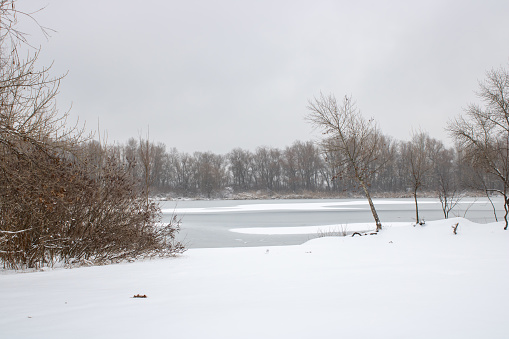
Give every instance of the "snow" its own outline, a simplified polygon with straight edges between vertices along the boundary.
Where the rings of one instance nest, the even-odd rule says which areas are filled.
[[[354,223],[350,224],[310,226],[288,227],[265,227],[243,228],[238,228],[230,229],[230,231],[237,233],[246,234],[269,235],[281,235],[304,234],[333,234],[341,235],[344,233],[350,235],[355,232],[374,232],[376,229],[375,224],[371,223]],[[384,227],[397,227],[414,225],[412,223],[404,222],[394,222],[392,223],[384,223]]]
[[[387,227],[377,235],[317,238],[299,246],[205,249],[188,250],[181,257],[107,266],[47,270],[43,272],[0,274],[0,338],[247,338],[509,338],[509,328],[506,321],[509,302],[509,231],[503,231],[502,223],[474,224],[464,218],[428,222],[426,226],[396,225]],[[451,225],[460,222],[457,235],[453,234]],[[131,298],[136,294],[147,294],[147,299]]]
[[[250,204],[241,204],[233,206],[223,207],[187,208],[162,209],[162,213],[167,214],[174,214],[181,215],[188,214],[211,213],[249,212],[268,211],[321,211],[330,210],[334,211],[343,210],[356,210],[369,209],[369,203],[365,200],[354,200],[352,201],[342,201],[328,202],[324,201],[318,202],[306,202],[298,203],[292,202],[288,203],[266,204],[262,203]],[[414,201],[408,200],[375,199],[376,205],[393,205],[397,204],[402,205],[415,205]],[[439,200],[433,201],[428,201],[424,200],[418,203],[422,205],[431,204],[439,204]],[[364,207],[351,207],[353,206],[366,206]]]

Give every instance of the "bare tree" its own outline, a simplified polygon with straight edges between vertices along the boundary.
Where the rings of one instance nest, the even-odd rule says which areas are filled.
[[[433,186],[435,189],[440,202],[443,213],[446,220],[449,216],[449,214],[461,200],[461,192],[458,183],[457,168],[455,165],[456,156],[454,149],[445,148],[444,144],[438,140],[429,138],[429,154],[432,165],[432,174]]]
[[[321,187],[321,175],[320,170],[324,165],[323,160],[320,156],[320,150],[311,142],[305,142],[295,141],[291,147],[287,147],[282,153],[281,167],[283,186],[294,192],[301,190],[314,191]]]
[[[312,191],[317,187],[319,180],[319,172],[318,168],[322,165],[321,160],[319,156],[319,151],[312,142],[308,142],[304,143],[300,142],[295,142],[292,147],[296,149],[298,170],[300,178],[302,188]]]
[[[150,202],[150,193],[151,187],[154,181],[153,171],[154,163],[155,146],[149,141],[149,135],[147,132],[147,138],[143,140],[140,136],[139,142],[138,155],[140,160],[139,163],[141,166],[143,189],[147,206],[149,206]]]
[[[380,164],[376,164],[377,159],[384,147],[382,134],[373,120],[367,120],[363,118],[352,99],[346,96],[339,106],[334,95],[325,96],[321,94],[319,98],[310,101],[308,106],[309,112],[307,119],[315,128],[322,131],[325,137],[321,142],[324,152],[337,154],[336,165],[341,172],[335,174],[340,178],[344,175],[354,178],[364,193],[370,206],[376,225],[377,231],[382,229],[382,224],[377,213],[370,194],[370,177],[380,169]]]
[[[194,156],[196,163],[196,169],[195,173],[199,189],[200,189],[201,193],[206,194],[207,198],[211,198],[213,192],[217,192],[223,188],[226,178],[225,157],[208,152],[196,152]]]
[[[466,157],[474,167],[496,177],[500,187],[488,188],[489,191],[496,192],[503,196],[505,213],[504,217],[505,223],[504,229],[508,230],[509,201],[508,197],[509,191],[509,70],[502,68],[487,71],[485,80],[479,83],[479,90],[477,94],[483,105],[472,104],[467,107],[465,116],[460,116],[449,123],[448,129],[458,142],[464,151]]]
[[[66,125],[68,114],[59,114],[55,106],[55,99],[63,76],[57,77],[51,77],[50,73],[51,67],[40,69],[36,68],[39,52],[32,53],[24,60],[19,57],[19,49],[26,44],[25,36],[15,28],[19,14],[16,9],[14,0],[1,0],[0,5],[0,143],[20,156],[24,154],[21,145],[25,142],[47,153],[49,145],[48,140],[52,140],[51,149],[68,148],[82,141],[80,131],[73,127],[69,128]],[[22,15],[31,18],[27,13]]]
[[[290,191],[295,192],[302,187],[298,175],[299,171],[297,150],[294,143],[292,147],[287,147],[282,154],[282,162],[281,167],[283,176],[286,186]]]
[[[253,167],[255,175],[255,179],[257,182],[257,187],[261,189],[266,189],[270,191],[279,189],[281,176],[281,165],[282,161],[281,156],[281,151],[278,149],[270,147],[258,147],[253,156]]]
[[[399,175],[398,160],[398,151],[399,143],[390,137],[385,137],[385,144],[384,151],[382,154],[381,160],[379,160],[383,165],[379,172],[378,177],[380,178],[378,186],[380,191],[381,190],[384,192],[399,192],[403,190],[403,182],[404,178]]]
[[[238,190],[247,190],[250,186],[252,184],[251,180],[252,174],[252,161],[253,155],[248,151],[244,150],[240,148],[236,148],[226,155],[229,162],[229,170],[231,174],[233,186]]]
[[[425,183],[425,180],[432,168],[432,164],[430,160],[430,139],[429,135],[421,131],[422,132],[414,133],[411,140],[406,148],[406,157],[409,164],[408,168],[409,174],[408,172],[409,183],[410,183],[415,204],[416,224],[421,224],[422,222],[419,216],[418,200],[417,195],[418,192]]]

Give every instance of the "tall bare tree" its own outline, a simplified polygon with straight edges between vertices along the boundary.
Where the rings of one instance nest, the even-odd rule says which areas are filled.
[[[487,71],[485,80],[479,83],[479,88],[477,95],[481,101],[481,105],[472,104],[468,106],[464,116],[460,116],[449,123],[448,129],[458,142],[464,151],[465,156],[475,168],[479,169],[497,178],[498,187],[486,189],[503,195],[505,213],[504,217],[505,223],[504,229],[508,230],[509,201],[508,197],[509,191],[509,71],[503,67]]]
[[[376,162],[384,147],[383,136],[373,119],[366,120],[360,113],[352,99],[346,95],[340,105],[333,95],[326,96],[322,95],[310,101],[308,106],[309,112],[307,119],[315,128],[321,131],[325,136],[321,144],[326,153],[337,153],[336,164],[340,172],[335,175],[340,178],[344,175],[354,178],[366,196],[375,222],[377,231],[382,229],[382,225],[372,200],[369,189],[371,176],[381,168],[381,164]]]
[[[281,152],[279,149],[270,147],[258,147],[253,156],[253,166],[256,182],[257,180],[257,187],[261,189],[266,189],[270,191],[278,190],[280,186],[281,172]]]
[[[421,132],[414,133],[411,140],[406,148],[407,154],[407,160],[409,164],[408,168],[409,172],[408,174],[409,182],[410,183],[415,204],[416,224],[421,224],[422,222],[419,215],[418,200],[418,192],[425,183],[425,180],[432,169],[432,165],[430,157],[430,139],[429,135],[421,131]]]
[[[458,184],[459,180],[457,161],[458,161],[458,156],[453,148],[446,148],[441,140],[429,138],[428,143],[428,152],[432,166],[432,171],[430,177],[431,181],[428,185],[435,190],[441,205],[442,210],[445,218],[449,217],[450,212],[454,209],[461,199],[461,192]]]
[[[245,190],[249,188],[251,184],[252,170],[252,156],[251,152],[244,150],[240,148],[235,148],[229,153],[228,153],[226,158],[229,162],[229,170],[231,174],[232,179],[232,183],[235,189],[241,190]]]
[[[199,188],[202,194],[206,194],[207,198],[211,198],[213,192],[218,192],[223,188],[226,181],[226,174],[225,157],[223,156],[214,154],[210,152],[196,152],[194,156],[196,163],[196,167],[195,174]]]

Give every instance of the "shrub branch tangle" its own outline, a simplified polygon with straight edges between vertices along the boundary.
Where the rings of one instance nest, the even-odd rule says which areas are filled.
[[[174,240],[179,228],[179,221],[175,218],[168,225],[157,225],[160,215],[159,207],[145,199],[143,187],[133,175],[129,166],[123,165],[104,147],[85,142],[80,129],[66,128],[65,121],[67,114],[59,115],[54,104],[61,78],[50,78],[49,69],[35,70],[37,54],[22,61],[17,55],[24,37],[14,29],[17,18],[14,1],[0,1],[0,196],[0,258],[5,268],[39,267],[61,261],[68,263],[81,260],[103,262],[146,255],[172,255],[183,251],[183,246]]]

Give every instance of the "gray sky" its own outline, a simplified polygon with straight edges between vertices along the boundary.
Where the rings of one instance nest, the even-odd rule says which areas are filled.
[[[364,116],[376,118],[385,133],[399,139],[409,139],[412,129],[428,131],[432,136],[449,142],[443,128],[449,119],[461,113],[468,103],[476,100],[474,92],[489,68],[509,65],[509,0],[347,1],[268,1],[202,0],[168,1],[93,0],[83,1],[57,0],[23,0],[18,2],[18,9],[30,11],[46,6],[44,10],[34,15],[40,24],[56,30],[48,41],[30,24],[24,22],[23,29],[31,34],[30,41],[42,47],[41,62],[47,65],[54,61],[54,75],[69,72],[61,86],[58,104],[62,112],[72,104],[71,116],[86,122],[86,128],[96,130],[99,118],[101,131],[107,130],[109,143],[146,135],[150,129],[150,139],[185,152],[206,151],[225,153],[236,147],[253,150],[258,146],[286,147],[296,140],[308,141],[318,137],[304,120],[308,100],[320,94],[352,95]]]

